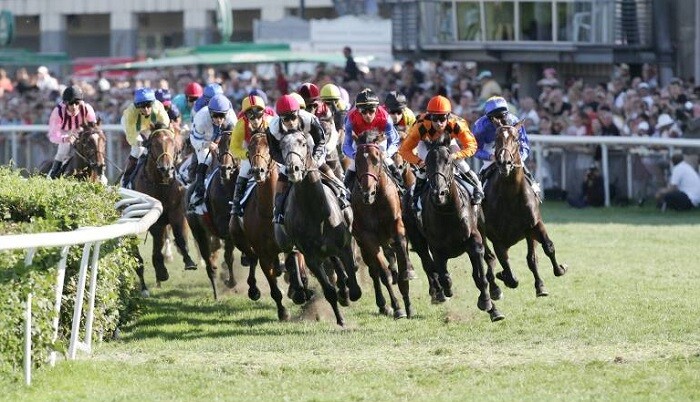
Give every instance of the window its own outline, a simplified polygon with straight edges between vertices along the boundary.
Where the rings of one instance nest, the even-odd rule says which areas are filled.
[[[511,1],[498,1],[494,2],[484,2],[484,8],[486,24],[486,39],[490,41],[510,41],[514,40],[514,3]]]
[[[519,40],[528,41],[552,41],[552,4],[547,2],[519,2],[520,18],[520,33]]]
[[[458,40],[465,41],[482,41],[481,28],[480,7],[478,2],[460,2],[456,4],[457,22],[457,26]]]

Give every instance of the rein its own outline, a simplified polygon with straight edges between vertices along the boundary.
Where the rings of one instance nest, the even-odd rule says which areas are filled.
[[[378,182],[380,181],[379,176],[381,172],[376,174],[368,171],[363,173],[356,178],[356,181],[359,183],[361,179],[365,177],[369,177],[373,179]],[[382,150],[378,144],[374,143],[362,143],[364,144],[359,144],[357,145],[358,149],[357,152],[360,152],[360,148],[365,147],[369,147],[378,149]]]

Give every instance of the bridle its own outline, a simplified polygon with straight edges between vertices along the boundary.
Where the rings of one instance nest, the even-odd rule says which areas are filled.
[[[514,143],[518,146],[509,146],[505,143],[508,135],[512,135],[511,131],[517,132],[516,127],[508,125],[504,125],[497,128],[497,130],[505,131],[507,132],[499,135],[504,137],[501,141],[501,145],[495,149],[496,163],[501,164],[500,160],[501,161],[505,160],[511,163],[513,167],[522,167],[523,165],[521,159],[518,163],[514,162],[519,159],[519,144],[517,141],[517,137],[514,136],[516,142]],[[509,159],[505,159],[506,156]]]
[[[375,175],[375,173],[369,171],[369,170],[363,173],[363,174],[358,176],[356,180],[359,184],[361,182],[362,178],[367,177],[369,177],[373,179],[377,182],[379,182],[379,175],[382,174],[378,171]],[[357,152],[360,152],[360,149],[364,147],[370,147],[375,148],[381,151],[381,149],[379,145],[375,143],[364,143],[362,144],[358,144],[357,147]],[[369,168],[369,164],[368,163],[368,168]],[[381,169],[381,166],[378,168]]]
[[[255,159],[262,159],[263,163],[267,168],[267,175],[268,177],[272,169],[275,165],[274,161],[269,153],[269,152],[265,155],[259,152],[254,153],[256,154],[249,155],[249,160],[251,165],[251,169],[254,173],[260,170],[261,168],[256,167],[254,163]],[[262,132],[258,132],[253,135],[250,140],[249,144],[253,144],[255,139],[262,136],[266,136],[266,133]]]

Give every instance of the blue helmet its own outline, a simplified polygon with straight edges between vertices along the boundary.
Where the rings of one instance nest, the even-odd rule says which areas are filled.
[[[231,103],[225,95],[221,94],[215,94],[210,100],[208,104],[209,112],[212,113],[216,112],[217,113],[224,113],[228,112],[231,108]]]
[[[173,121],[177,119],[181,116],[179,109],[175,104],[171,104],[170,108],[166,111],[168,115],[170,120]]]
[[[253,88],[249,93],[249,95],[254,96],[258,96],[262,98],[266,105],[267,103],[268,105],[268,98],[266,94],[263,90],[257,88]]]
[[[219,94],[223,94],[223,88],[217,83],[212,83],[207,85],[204,89],[203,96],[208,99],[212,99],[215,95]]]
[[[484,111],[487,116],[491,116],[497,113],[503,112],[508,110],[508,104],[506,100],[502,97],[498,96],[492,96],[485,102],[484,107]]]
[[[134,104],[138,104],[150,102],[154,102],[156,100],[154,91],[150,88],[140,88],[135,91],[134,96]]]
[[[171,100],[171,95],[169,90],[167,89],[157,89],[155,92],[155,98],[159,101],[164,104],[169,103]]]

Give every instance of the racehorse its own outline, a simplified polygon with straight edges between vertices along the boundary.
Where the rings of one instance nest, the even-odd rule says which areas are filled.
[[[186,215],[191,232],[199,248],[200,253],[205,262],[207,275],[211,284],[215,300],[218,299],[215,279],[216,279],[217,264],[222,241],[224,245],[224,261],[228,270],[229,276],[225,283],[227,287],[232,288],[237,284],[233,272],[233,255],[234,243],[229,231],[228,224],[231,214],[230,202],[233,198],[234,184],[236,180],[238,171],[238,162],[229,151],[229,144],[231,131],[223,131],[219,141],[218,155],[214,158],[217,162],[212,171],[206,191],[205,202],[206,212],[201,214],[190,210]]]
[[[277,266],[279,262],[278,257],[281,251],[275,240],[273,222],[274,197],[278,179],[278,169],[277,164],[271,157],[267,136],[265,132],[253,133],[248,142],[248,157],[251,166],[250,173],[256,184],[252,189],[244,208],[244,215],[242,220],[236,216],[231,216],[229,227],[233,239],[239,249],[244,250],[251,258],[247,282],[249,286],[248,295],[251,300],[258,300],[261,295],[256,283],[255,272],[258,262],[269,284],[271,296],[276,305],[279,321],[285,321],[289,319],[289,312],[282,303],[283,295],[277,284]],[[293,256],[289,263],[292,267],[297,260]]]
[[[73,145],[73,154],[63,167],[63,177],[74,177],[80,180],[84,180],[92,182],[99,182],[104,172],[106,157],[106,137],[99,124],[100,123],[89,123],[83,127],[83,132],[78,135]]]
[[[134,190],[144,193],[160,201],[163,207],[163,212],[157,221],[148,229],[153,238],[152,262],[156,272],[157,283],[164,282],[170,278],[164,262],[163,249],[166,225],[170,225],[173,231],[176,245],[183,258],[186,270],[196,269],[197,265],[189,255],[187,241],[183,233],[185,222],[185,189],[175,177],[175,156],[177,151],[172,132],[162,124],[158,123],[144,144],[148,152],[145,163],[138,170],[133,180],[133,186]],[[140,276],[142,291],[147,290],[141,271]]]
[[[412,317],[414,313],[409,294],[408,272],[413,270],[409,257],[404,225],[401,214],[401,200],[396,186],[387,173],[384,164],[384,153],[379,144],[384,137],[375,131],[368,131],[358,137],[355,161],[357,184],[353,186],[351,202],[354,217],[352,231],[364,261],[367,265],[373,282],[376,304],[381,314],[387,315],[391,313],[382,292],[381,284],[387,289],[395,318]],[[406,312],[402,309],[392,287],[392,274],[381,254],[382,249],[392,249],[395,253],[398,266],[398,286],[406,307]]]
[[[281,138],[280,147],[287,175],[291,184],[285,208],[284,219],[288,240],[278,238],[278,244],[292,243],[303,254],[307,265],[321,284],[325,298],[331,305],[338,325],[344,326],[344,320],[338,308],[338,302],[344,305],[348,304],[347,300],[356,301],[361,297],[362,292],[357,282],[356,271],[351,244],[352,211],[348,208],[341,211],[339,204],[332,190],[322,183],[321,175],[308,149],[306,135],[301,131],[287,133]],[[332,262],[337,277],[338,293],[322,265],[327,261]]]
[[[447,269],[447,259],[458,257],[466,251],[471,263],[473,280],[479,292],[477,306],[480,310],[488,312],[492,321],[502,320],[504,316],[498,311],[489,294],[485,268],[483,264],[484,249],[477,223],[477,213],[471,205],[468,191],[455,180],[453,163],[449,146],[449,136],[445,136],[427,145],[429,150],[426,158],[427,188],[420,197],[423,205],[421,225],[412,211],[412,197],[408,192],[404,197],[404,219],[411,244],[421,259],[429,281],[431,295],[433,302],[443,302],[452,295],[452,282]]]
[[[536,250],[536,242],[541,243],[545,253],[552,263],[554,276],[562,276],[567,272],[567,265],[557,263],[554,245],[548,235],[541,215],[538,197],[526,180],[524,168],[520,153],[519,131],[522,121],[513,126],[504,125],[497,127],[495,145],[495,164],[499,174],[492,174],[485,184],[485,198],[483,204],[483,217],[480,221],[481,230],[492,243],[496,256],[485,241],[485,259],[488,266],[488,277],[493,294],[501,292],[495,282],[493,273],[496,257],[504,270],[495,275],[509,287],[515,289],[518,285],[518,281],[510,266],[508,258],[508,249],[523,239],[527,241],[527,264],[534,276],[536,296],[547,296],[548,293],[538,272]]]

